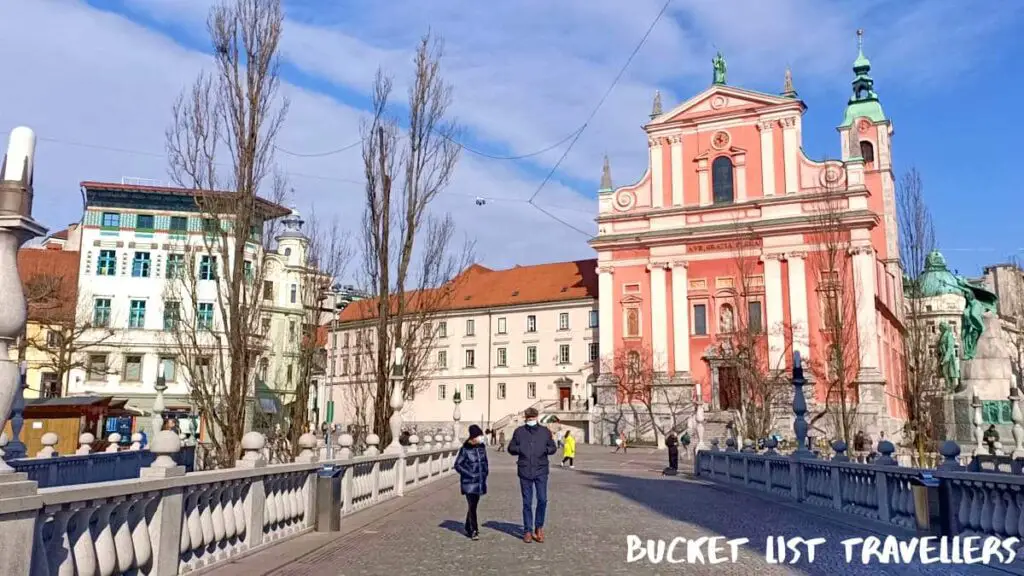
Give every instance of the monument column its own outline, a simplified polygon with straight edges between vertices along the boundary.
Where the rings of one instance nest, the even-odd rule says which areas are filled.
[[[649,140],[651,164],[651,182],[652,208],[661,208],[663,205],[664,194],[663,181],[664,177],[663,162],[663,153],[662,138],[653,138]]]
[[[684,202],[684,174],[683,151],[682,137],[678,134],[670,138],[671,173],[672,191],[672,206],[682,206]]]
[[[667,372],[667,323],[668,319],[666,290],[667,286],[666,277],[666,262],[651,262],[647,267],[650,273],[652,353],[655,372]]]
[[[762,121],[757,124],[760,132],[761,160],[762,184],[763,195],[767,197],[775,195],[774,152],[774,140],[773,133],[774,121]]]
[[[708,168],[708,162],[706,158],[698,159],[698,165],[699,201],[700,206],[707,206],[711,204],[710,188]]]
[[[601,361],[610,361],[614,352],[614,324],[613,324],[615,305],[613,275],[613,267],[607,264],[599,266],[597,270],[599,277],[599,351]]]
[[[781,369],[786,365],[783,356],[785,352],[784,315],[781,270],[781,254],[763,254],[761,258],[764,264],[765,307],[769,356],[769,364],[771,369]]]
[[[782,119],[783,129],[783,145],[785,180],[785,194],[789,195],[797,193],[798,187],[798,173],[799,167],[798,158],[799,148],[798,135],[796,125],[797,120],[795,116]]]
[[[875,307],[875,298],[876,292],[874,248],[870,246],[857,246],[850,249],[853,265],[858,344],[860,355],[860,375],[857,379],[874,380],[880,379],[878,340],[878,336]]]
[[[736,202],[745,202],[747,197],[746,190],[746,154],[739,154],[734,157],[735,168],[736,194]]]
[[[690,349],[689,345],[690,331],[689,318],[687,261],[674,261],[672,265],[672,292],[674,363],[673,369],[676,375],[690,373]]]
[[[790,318],[793,337],[793,349],[800,352],[802,358],[810,359],[809,350],[809,328],[806,271],[805,266],[806,252],[795,251],[787,254],[790,309]]]

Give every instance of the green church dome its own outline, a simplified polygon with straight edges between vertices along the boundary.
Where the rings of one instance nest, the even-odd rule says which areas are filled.
[[[948,269],[944,258],[940,252],[933,251],[926,256],[925,269],[918,281],[919,297],[932,297],[944,295],[964,295],[957,278]]]

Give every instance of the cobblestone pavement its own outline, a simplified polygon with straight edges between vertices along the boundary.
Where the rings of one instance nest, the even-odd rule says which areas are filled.
[[[784,574],[833,575],[905,574],[930,575],[1006,573],[979,566],[911,566],[846,564],[841,539],[877,535],[745,494],[732,492],[677,477],[660,476],[665,454],[638,448],[625,455],[612,453],[605,447],[581,446],[575,471],[552,465],[545,544],[524,544],[520,539],[521,505],[512,456],[492,452],[488,495],[482,499],[479,510],[481,528],[480,541],[471,541],[461,534],[466,505],[454,479],[446,479],[430,494],[347,535],[327,541],[297,559],[273,558],[274,548],[252,557],[244,571],[251,575],[261,568],[276,576],[296,575],[325,576],[500,574],[666,574],[670,573],[767,575]],[[627,534],[646,539],[694,538],[719,536],[750,539],[750,543],[740,548],[737,561],[714,565],[653,563],[643,560],[627,563]],[[828,542],[818,547],[815,562],[772,566],[765,561],[764,548],[767,536],[826,538]]]

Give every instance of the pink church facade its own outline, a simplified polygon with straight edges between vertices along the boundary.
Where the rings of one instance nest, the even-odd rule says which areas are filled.
[[[788,71],[782,96],[728,86],[722,81],[664,113],[658,96],[649,123],[644,126],[650,151],[647,172],[634,184],[613,188],[607,160],[599,198],[598,236],[590,243],[598,253],[600,355],[606,365],[625,350],[647,347],[665,381],[694,388],[711,412],[738,408],[736,375],[717,360],[714,352],[741,318],[746,326],[763,326],[768,361],[774,369],[792,369],[792,351],[799,351],[806,363],[827,361],[820,292],[830,273],[822,266],[821,201],[825,193],[839,205],[843,242],[843,278],[855,299],[850,312],[855,318],[856,394],[866,429],[896,431],[903,417],[901,324],[902,278],[899,260],[891,152],[892,124],[883,114],[869,74],[870,65],[861,53],[854,65],[853,91],[838,129],[840,148],[837,160],[817,161],[807,157],[802,148],[802,116],[806,108],[793,89]],[[817,382],[812,397],[822,407],[827,395],[826,385]],[[740,285],[747,294],[739,311],[735,294]]]

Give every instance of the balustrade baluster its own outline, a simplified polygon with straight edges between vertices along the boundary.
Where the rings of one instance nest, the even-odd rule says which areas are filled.
[[[249,521],[249,519],[246,514],[245,503],[245,499],[247,491],[247,487],[240,481],[235,483],[233,490],[234,504],[233,508],[234,510],[236,533],[239,539],[245,538]]]
[[[188,527],[191,549],[194,554],[198,555],[204,547],[203,532],[201,520],[200,497],[200,487],[193,487],[189,493],[188,518]]]
[[[50,568],[50,573],[56,576],[71,576],[75,575],[74,541],[69,531],[69,522],[76,512],[70,509],[58,507],[52,508],[48,507],[44,512],[52,516],[50,541],[45,547],[48,564]]]
[[[98,563],[96,555],[95,545],[89,525],[96,507],[81,507],[73,516],[69,523],[69,538],[72,543],[76,572],[78,574],[98,574]]]
[[[226,535],[224,516],[224,510],[222,502],[222,497],[224,489],[224,485],[218,485],[211,488],[208,502],[210,509],[213,537],[213,541],[218,547],[224,542]]]
[[[198,504],[200,509],[200,514],[199,516],[203,541],[203,548],[208,550],[214,542],[214,533],[212,517],[210,506],[210,499],[211,487],[208,485],[204,485],[201,490],[198,500]]]
[[[97,560],[98,571],[101,576],[108,576],[114,573],[116,566],[116,552],[110,520],[111,514],[116,505],[108,501],[98,507],[94,513],[95,527],[92,531],[95,539],[95,552]]]
[[[117,573],[123,573],[132,569],[136,563],[135,554],[130,527],[127,521],[128,510],[132,503],[125,498],[114,506],[110,518],[110,523],[113,534],[113,541],[116,558]]]
[[[224,537],[229,540],[233,539],[237,533],[235,513],[235,486],[233,482],[229,482],[225,484],[221,494],[221,504],[224,529]]]
[[[192,549],[189,525],[189,511],[188,496],[186,493],[183,498],[183,511],[180,532],[180,536],[179,555],[182,556]]]
[[[137,500],[127,507],[126,520],[135,556],[136,567],[145,567],[152,561],[153,553],[147,518],[147,514],[151,507],[155,510],[158,498],[150,494],[137,496]]]
[[[991,525],[992,523],[991,533],[998,535],[1005,535],[1005,527],[1006,513],[1004,493],[998,485],[992,485],[990,490],[992,497],[992,510]]]

